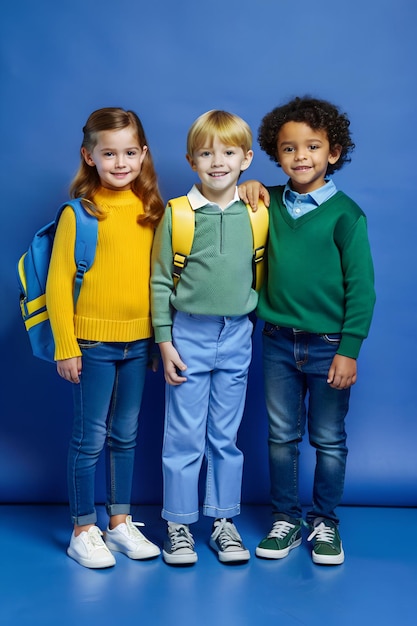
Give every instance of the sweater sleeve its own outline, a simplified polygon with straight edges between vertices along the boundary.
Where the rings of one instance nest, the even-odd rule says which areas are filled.
[[[76,228],[75,216],[71,207],[66,207],[60,217],[55,235],[46,288],[46,302],[55,342],[55,360],[61,360],[82,355],[75,335],[74,325],[73,287],[76,269],[74,257],[75,232]]]
[[[155,341],[159,343],[172,340],[172,307],[170,303],[171,297],[174,287],[172,275],[172,235],[171,210],[167,206],[164,216],[157,229],[155,235],[152,253],[151,296],[151,304],[152,320],[155,336]]]
[[[367,337],[371,323],[375,301],[374,278],[374,271],[370,248],[368,239],[366,217],[362,214],[346,234],[342,243],[342,251],[341,260],[345,283],[345,314],[342,332],[342,337],[338,353],[353,358],[357,358],[363,341]]]

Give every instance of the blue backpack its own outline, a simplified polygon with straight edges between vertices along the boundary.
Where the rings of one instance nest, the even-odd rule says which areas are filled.
[[[97,219],[86,212],[79,199],[63,202],[58,211],[55,220],[37,231],[27,251],[22,256],[17,265],[17,270],[20,293],[20,305],[22,317],[26,328],[34,356],[54,363],[54,356],[55,346],[47,309],[45,292],[50,260],[56,228],[63,209],[67,206],[72,206],[76,219],[76,235],[74,255],[77,268],[74,286],[74,311],[78,299],[85,272],[89,270],[94,260],[97,242],[98,224]]]

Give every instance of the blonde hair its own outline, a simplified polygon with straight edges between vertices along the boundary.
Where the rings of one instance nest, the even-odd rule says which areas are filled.
[[[139,176],[132,183],[132,190],[142,202],[144,207],[144,214],[138,216],[138,221],[151,225],[156,226],[162,217],[164,210],[164,205],[159,191],[157,179],[152,157],[142,124],[138,116],[132,111],[114,107],[95,110],[89,117],[83,129],[83,138],[81,149],[85,148],[89,153],[93,151],[98,141],[98,134],[103,131],[120,130],[131,126],[136,133],[140,147],[148,146]],[[79,197],[83,198],[87,209],[101,219],[105,218],[105,213],[92,203],[92,198],[101,185],[100,179],[96,168],[89,166],[81,155],[79,168],[70,186],[70,196],[74,198]]]
[[[236,115],[222,110],[210,110],[196,119],[189,130],[187,137],[187,153],[191,158],[194,151],[206,145],[211,145],[215,136],[224,144],[228,146],[240,146],[246,154],[252,148],[252,133],[250,127],[243,119]]]

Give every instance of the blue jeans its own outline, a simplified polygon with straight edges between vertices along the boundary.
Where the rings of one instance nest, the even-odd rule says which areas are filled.
[[[198,520],[199,514],[199,476],[204,456],[207,462],[206,485],[202,514],[214,517],[232,517],[239,514],[243,465],[243,455],[236,445],[237,435],[244,409],[248,372],[252,351],[252,324],[247,316],[235,317],[223,317],[187,314],[177,311],[173,326],[173,342],[187,368],[184,374],[188,380],[178,386],[166,385],[166,403],[163,453],[164,498],[162,516],[166,520],[189,524]]]
[[[327,374],[340,342],[340,335],[319,335],[275,326],[266,322],[263,331],[263,360],[266,400],[269,422],[269,457],[273,514],[276,519],[300,519],[302,514],[298,491],[298,477],[299,444],[305,432],[306,418],[308,422],[309,443],[316,449],[316,461],[313,488],[312,508],[307,514],[307,522],[311,523],[315,518],[322,517],[338,522],[335,510],[342,497],[347,453],[345,425],[345,419],[349,405],[350,390],[335,390],[327,382]],[[305,401],[308,391],[308,411]]]
[[[93,524],[97,521],[94,492],[96,466],[102,450],[106,446],[106,508],[109,515],[126,514],[130,513],[130,504],[135,450],[138,421],[147,366],[149,339],[127,343],[107,343],[78,340],[82,353],[82,371],[79,384],[73,385],[74,410],[73,428],[68,457],[68,481],[69,499],[72,522],[77,525]]]

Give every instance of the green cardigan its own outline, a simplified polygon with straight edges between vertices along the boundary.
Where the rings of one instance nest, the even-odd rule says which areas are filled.
[[[318,334],[343,333],[338,353],[353,358],[357,358],[362,342],[368,333],[372,317],[375,300],[373,264],[368,240],[366,218],[362,210],[346,195],[340,191],[314,210],[295,220],[289,214],[282,200],[284,186],[268,188],[271,195],[270,214],[270,231],[268,251],[268,276],[260,295],[257,312],[260,318],[278,326],[294,328]]]

